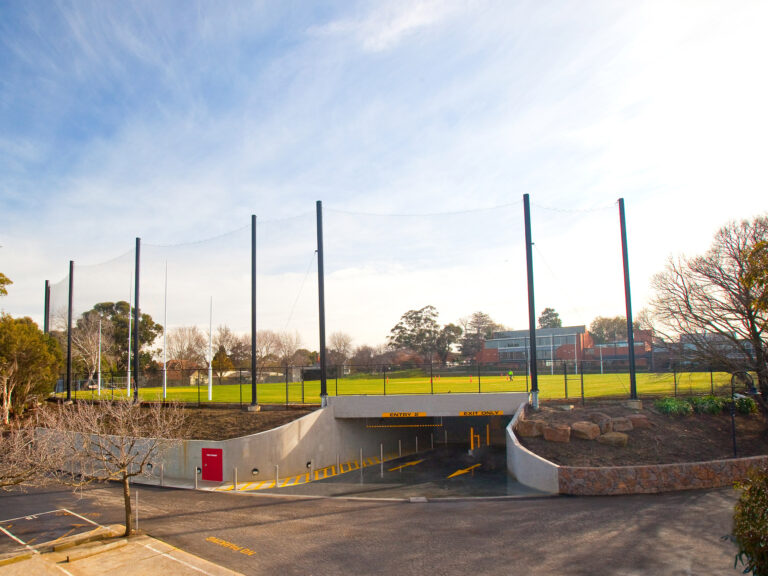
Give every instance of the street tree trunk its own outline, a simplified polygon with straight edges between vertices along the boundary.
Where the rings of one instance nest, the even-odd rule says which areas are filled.
[[[130,494],[129,476],[123,476],[122,482],[123,486],[123,491],[125,514],[125,531],[124,536],[127,537],[131,535],[132,529],[132,514]]]

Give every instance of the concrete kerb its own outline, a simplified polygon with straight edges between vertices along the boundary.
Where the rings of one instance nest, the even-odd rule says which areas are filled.
[[[516,436],[514,429],[528,403],[523,403],[518,408],[506,429],[507,463],[508,472],[522,484],[526,486],[548,494],[556,494],[560,493],[559,480],[559,466],[531,452],[520,443]]]

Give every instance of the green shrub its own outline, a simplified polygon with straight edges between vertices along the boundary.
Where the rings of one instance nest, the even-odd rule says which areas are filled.
[[[685,400],[671,397],[658,399],[653,403],[657,410],[663,414],[677,416],[683,416],[690,415],[693,411],[691,404],[686,401]]]
[[[733,535],[732,539],[738,547],[738,551],[735,561],[735,568],[740,562],[744,567],[744,574],[751,573],[756,576],[768,576],[768,467],[761,470],[753,470],[746,481],[738,486],[743,491],[740,498],[735,507],[733,522]]]
[[[737,398],[735,404],[736,411],[741,414],[749,414],[758,412],[757,405],[754,399],[747,397],[743,397],[741,398]]]
[[[719,414],[727,403],[724,403],[723,399],[709,395],[710,396],[698,397],[693,397],[688,400],[694,412],[698,414]]]

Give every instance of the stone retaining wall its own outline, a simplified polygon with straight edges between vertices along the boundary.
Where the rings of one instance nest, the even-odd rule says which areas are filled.
[[[609,467],[558,467],[559,492],[563,494],[578,495],[610,495],[648,493],[693,489],[702,489],[729,486],[735,482],[746,478],[750,468],[768,465],[768,456],[755,457],[704,462],[657,465]]]

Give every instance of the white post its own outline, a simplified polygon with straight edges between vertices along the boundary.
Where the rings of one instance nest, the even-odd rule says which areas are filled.
[[[603,346],[599,345],[598,346],[600,353],[600,360],[601,376],[603,373],[603,364],[602,347]]]
[[[233,488],[235,492],[236,492],[238,488],[237,475],[237,468],[233,466]]]
[[[167,397],[167,344],[166,346],[167,338],[166,339],[167,331],[167,278],[168,280],[167,271],[167,262],[166,260],[165,273],[165,283],[164,306],[163,344],[163,377],[162,396],[164,401]]]
[[[99,322],[98,345],[98,360],[97,383],[97,395],[100,396],[101,388],[101,333],[102,329],[101,322],[101,316]]]
[[[383,443],[381,443],[380,446],[380,475],[382,479],[383,477],[383,466],[384,462],[383,447]]]
[[[554,374],[554,335],[552,332],[551,336],[550,351],[551,376],[552,375]]]
[[[136,501],[135,505],[136,509],[136,524],[135,529],[138,533],[139,525],[139,493],[138,488],[135,488],[136,497]]]
[[[398,442],[398,457],[402,457],[402,440],[399,439]]]
[[[132,316],[131,312],[132,302],[132,293],[129,287],[129,299],[128,322],[128,344],[127,367],[127,397],[130,398],[131,396],[131,342]],[[132,271],[130,277],[131,281],[131,285],[133,284],[132,277]]]
[[[275,488],[278,488],[279,486],[279,465],[274,465],[275,469]]]
[[[416,436],[415,439],[415,453],[418,453],[418,436]]]
[[[212,362],[213,358],[212,345],[212,296],[210,302],[209,327],[209,352],[208,381],[208,402],[212,401]]]
[[[575,363],[574,368],[574,374],[578,374],[578,365],[577,346],[577,342],[578,334],[574,334],[574,359]]]

